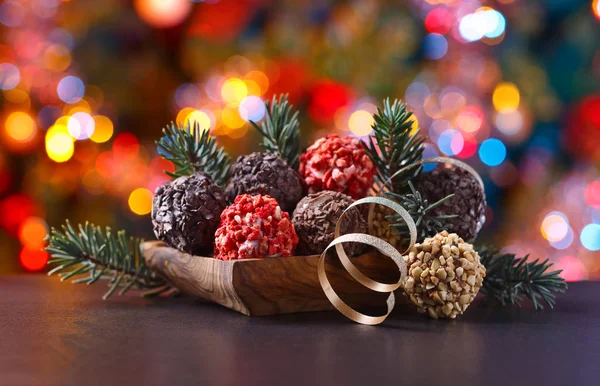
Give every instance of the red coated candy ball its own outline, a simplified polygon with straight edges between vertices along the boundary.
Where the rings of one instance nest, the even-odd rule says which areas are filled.
[[[325,190],[331,190],[344,193],[355,199],[364,197],[373,184],[373,180],[376,172],[375,166],[366,154],[363,146],[359,139],[348,136],[341,137],[333,134],[319,139],[301,155],[299,171],[309,189],[309,193],[314,193]]]
[[[215,259],[228,260],[284,256],[291,256],[298,243],[298,238],[288,214],[282,210],[276,200],[267,195],[254,195],[244,194],[236,197],[235,201],[222,212],[220,223],[215,235]]]

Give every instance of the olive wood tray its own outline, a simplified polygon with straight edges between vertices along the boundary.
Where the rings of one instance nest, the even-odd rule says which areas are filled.
[[[142,245],[143,256],[148,266],[176,287],[187,294],[203,298],[249,316],[259,316],[303,312],[333,310],[321,287],[316,273],[320,255],[279,257],[225,261],[208,257],[194,256],[169,247],[158,241],[149,241]],[[328,256],[325,263],[327,275],[334,289],[347,304],[355,309],[372,308],[376,305],[385,305],[388,294],[374,292],[362,286],[351,277],[335,257]],[[394,284],[399,278],[398,268],[392,260],[376,252],[371,252],[352,258],[353,263],[365,274],[377,281]]]

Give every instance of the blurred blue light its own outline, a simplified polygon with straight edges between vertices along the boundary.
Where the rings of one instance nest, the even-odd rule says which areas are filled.
[[[18,68],[14,65],[10,63],[2,63],[0,66],[0,89],[5,90],[10,90],[16,87],[20,81],[20,72]]]
[[[431,91],[426,84],[421,82],[416,81],[411,83],[406,90],[405,94],[405,98],[408,105],[415,106],[423,106],[425,99],[431,95]]]
[[[492,11],[487,11],[493,16],[495,23],[491,24],[494,26],[493,30],[485,32],[485,36],[489,38],[495,38],[499,37],[503,34],[505,29],[506,23],[504,16],[499,12],[495,10],[490,10]]]
[[[188,83],[184,83],[177,88],[174,96],[175,102],[179,108],[189,107],[197,105],[200,100],[201,96],[201,90],[194,84]]]
[[[425,159],[439,156],[438,152],[433,145],[429,144],[425,144],[422,158]],[[436,161],[435,163],[427,163],[423,165],[423,171],[426,172],[432,171],[437,165]]]
[[[80,101],[83,97],[85,93],[85,86],[83,82],[78,78],[74,76],[65,76],[59,83],[57,87],[57,92],[59,97],[63,102],[71,104]]]
[[[600,250],[600,225],[591,223],[585,226],[582,230],[580,236],[580,240],[582,245],[587,249],[591,251],[596,251]]]
[[[439,137],[437,144],[441,152],[449,156],[453,156],[455,154],[452,148],[452,144],[453,138],[457,135],[461,135],[458,131],[451,129],[443,131]]]
[[[37,116],[38,124],[42,130],[46,130],[55,123],[58,118],[62,115],[62,111],[58,108],[53,106],[45,106],[41,108]]]
[[[505,160],[506,156],[506,148],[504,144],[498,139],[491,138],[484,141],[481,145],[479,149],[479,157],[483,163],[489,166],[496,166],[501,164]]]
[[[239,107],[239,111],[240,115],[244,120],[249,121],[253,121],[255,122],[260,120],[265,116],[266,108],[264,102],[257,96],[248,96],[242,100]]]
[[[443,58],[447,52],[448,48],[448,44],[444,36],[440,34],[435,33],[431,33],[426,35],[423,41],[423,46],[424,54],[428,59],[437,60]]]
[[[550,242],[550,245],[556,249],[561,250],[568,249],[566,248],[570,247],[574,240],[574,233],[571,227],[569,227],[567,233],[564,238],[559,241],[555,242]]]

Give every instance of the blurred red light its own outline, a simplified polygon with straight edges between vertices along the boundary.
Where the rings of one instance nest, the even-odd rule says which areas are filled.
[[[586,269],[582,262],[577,258],[573,256],[565,256],[557,263],[557,268],[562,270],[560,276],[564,278],[567,282],[578,281],[584,279]]]
[[[40,249],[31,249],[24,247],[21,251],[19,258],[22,266],[25,270],[34,272],[43,270],[47,263],[49,257],[48,253]]]
[[[219,2],[207,4],[208,3],[201,3],[196,6],[192,19],[191,27],[188,32],[191,35],[198,35],[210,40],[223,42],[232,40],[241,33],[250,19],[252,12],[249,12],[250,2],[235,0],[220,0]]]
[[[445,34],[449,31],[452,26],[452,17],[450,13],[444,8],[436,8],[429,12],[425,19],[425,26],[428,32],[432,33]]]
[[[477,142],[475,138],[474,137],[467,134],[463,134],[464,144],[462,150],[456,155],[460,158],[468,158],[472,156],[476,153],[477,149]]]
[[[347,86],[328,80],[323,80],[315,83],[311,90],[311,97],[308,109],[310,116],[316,121],[323,124],[328,123],[332,121],[336,112],[341,108],[349,104],[351,97],[351,91]]]
[[[0,202],[0,213],[3,213],[0,217],[0,226],[6,230],[9,233],[16,235],[20,224],[27,218],[33,215],[39,214],[39,209],[36,203],[30,197],[20,194],[15,194],[6,198]]]
[[[132,158],[138,155],[139,149],[139,142],[136,136],[127,132],[118,134],[114,139],[113,144],[113,151],[115,158],[119,159],[124,158]]]
[[[595,208],[600,208],[600,180],[596,180],[588,185],[584,193],[585,199],[587,204]]]

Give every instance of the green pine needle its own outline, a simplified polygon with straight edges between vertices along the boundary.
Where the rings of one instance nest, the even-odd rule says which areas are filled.
[[[274,95],[271,102],[266,102],[266,116],[262,123],[258,124],[254,121],[250,121],[254,128],[262,134],[263,138],[262,146],[267,150],[276,154],[283,159],[287,161],[288,165],[294,169],[298,168],[300,150],[300,146],[298,113],[288,101],[288,96],[281,94],[278,99]]]
[[[417,237],[421,240],[427,237],[431,237],[443,230],[451,230],[451,224],[448,220],[456,217],[456,215],[443,215],[435,216],[431,211],[455,195],[453,194],[449,195],[430,205],[415,188],[410,180],[406,182],[411,192],[404,195],[392,192],[385,192],[386,197],[391,199],[397,202],[407,210],[415,222],[417,229]],[[385,216],[390,222],[390,226],[394,228],[397,235],[404,239],[409,237],[410,231],[401,216],[397,215]]]
[[[504,306],[514,304],[520,307],[524,297],[531,300],[536,310],[544,309],[542,302],[547,304],[550,308],[554,308],[556,294],[565,292],[568,287],[563,278],[559,276],[562,270],[549,271],[553,265],[546,260],[542,262],[538,260],[528,261],[528,255],[519,259],[513,254],[501,253],[496,249],[487,247],[477,248],[482,263],[486,268],[486,274],[481,292],[495,299]]]
[[[89,285],[94,283],[101,279],[108,280],[109,289],[102,299],[110,297],[118,288],[120,296],[132,289],[151,291],[161,290],[161,292],[172,289],[170,285],[151,271],[145,264],[140,248],[143,240],[138,238],[128,237],[124,230],[113,233],[110,228],[102,228],[88,223],[75,229],[67,220],[61,231],[53,228],[47,239],[49,244],[45,249],[53,257],[47,264],[56,266],[47,275],[59,274],[62,282],[71,279],[73,283],[85,283]]]
[[[229,180],[231,159],[221,146],[219,146],[214,138],[210,136],[208,130],[202,130],[196,121],[192,127],[188,121],[187,126],[180,125],[178,128],[172,121],[163,131],[164,136],[157,142],[158,153],[164,158],[172,162],[175,166],[175,173],[166,172],[168,175],[174,178],[191,175],[197,172],[203,172],[209,175],[217,185],[223,187]]]
[[[398,193],[406,191],[407,182],[420,173],[422,167],[416,167],[392,178],[397,171],[422,159],[424,148],[425,137],[420,135],[420,128],[411,134],[413,123],[414,125],[413,113],[407,109],[407,105],[396,98],[391,104],[389,97],[383,101],[383,110],[379,108],[374,116],[373,133],[368,140],[363,141],[367,154],[377,169],[376,182],[381,190],[385,189]]]

